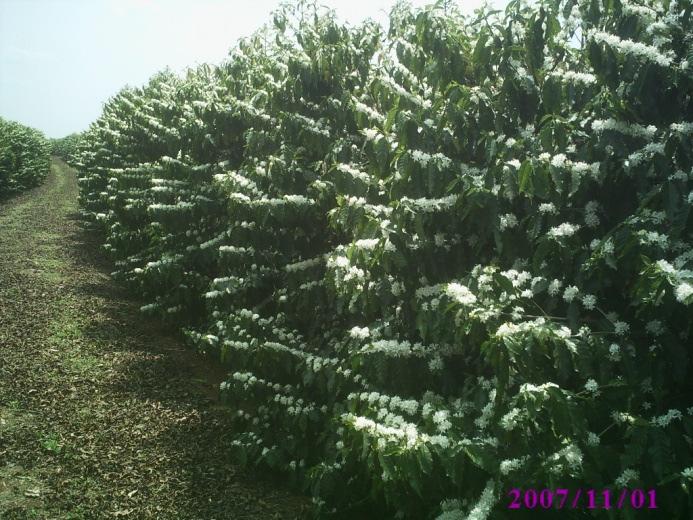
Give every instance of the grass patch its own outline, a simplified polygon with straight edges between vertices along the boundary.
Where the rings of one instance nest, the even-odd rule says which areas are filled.
[[[33,265],[36,267],[36,272],[47,281],[53,283],[58,283],[63,281],[64,277],[62,273],[64,272],[66,266],[65,262],[60,259],[48,257],[38,257],[32,260]]]
[[[70,371],[84,376],[97,372],[102,364],[102,358],[97,355],[93,355],[85,349],[85,345],[92,343],[94,339],[85,330],[87,322],[84,317],[74,312],[73,308],[66,302],[65,306],[61,308],[56,318],[51,322],[48,344],[49,348],[57,349],[60,353],[60,360],[63,366]]]
[[[43,449],[50,453],[55,455],[59,455],[62,451],[62,444],[59,438],[54,432],[50,434],[44,434],[40,439],[40,443]]]
[[[99,359],[97,357],[86,354],[78,350],[73,350],[74,355],[72,355],[66,360],[69,364],[71,369],[74,371],[84,375],[92,373],[100,368],[101,364]]]
[[[58,347],[68,347],[77,340],[83,338],[83,320],[69,305],[65,305],[57,314],[50,325],[50,334],[48,338],[50,345]]]

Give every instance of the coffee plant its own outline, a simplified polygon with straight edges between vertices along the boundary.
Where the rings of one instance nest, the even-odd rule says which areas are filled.
[[[59,157],[69,164],[74,164],[77,160],[78,148],[82,136],[81,133],[73,133],[61,138],[50,140],[51,150],[52,155]]]
[[[11,194],[36,186],[43,180],[49,171],[50,163],[50,148],[47,140],[41,132],[18,123],[0,118],[0,196]]]
[[[287,4],[274,14],[272,23],[240,42],[221,66],[201,66],[179,76],[165,70],[140,88],[126,88],[113,97],[78,144],[82,211],[102,229],[119,278],[147,301],[141,310],[181,328],[191,345],[229,366],[230,374],[220,391],[237,418],[233,447],[240,461],[280,472],[311,493],[320,517],[477,519],[534,517],[534,511],[508,511],[509,488],[657,488],[659,509],[599,511],[611,518],[687,518],[693,508],[693,380],[690,376],[693,314],[693,34],[691,1],[545,0],[531,4],[512,0],[503,13],[484,9],[466,17],[445,0],[418,11],[401,2],[392,9],[387,31],[370,21],[354,27],[340,24],[332,13],[306,1]],[[587,512],[565,508],[562,518],[583,517]]]

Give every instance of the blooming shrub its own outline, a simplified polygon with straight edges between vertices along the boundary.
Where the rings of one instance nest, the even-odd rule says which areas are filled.
[[[38,186],[48,173],[50,165],[50,148],[47,141],[41,132],[18,123],[0,118],[0,196],[15,193],[31,187]]]
[[[148,299],[142,310],[183,326],[190,344],[228,364],[232,373],[220,390],[238,418],[234,446],[241,461],[282,471],[311,492],[320,514],[438,519],[500,517],[510,487],[657,487],[662,500],[656,513],[682,519],[691,508],[693,405],[690,371],[693,288],[692,216],[693,142],[691,3],[594,1],[511,2],[504,13],[464,17],[446,2],[417,11],[399,3],[391,12],[388,33],[371,23],[345,28],[330,14],[302,3],[275,12],[274,23],[240,43],[223,66],[193,69],[182,77],[162,72],[142,88],[121,90],[83,138],[80,163],[83,212],[101,225],[119,277]]]
[[[52,154],[61,158],[69,164],[74,164],[77,160],[78,149],[80,141],[82,137],[82,133],[72,133],[62,138],[54,139],[50,139],[51,151]]]

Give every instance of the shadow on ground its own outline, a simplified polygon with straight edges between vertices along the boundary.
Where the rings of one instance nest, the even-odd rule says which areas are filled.
[[[141,494],[149,501],[158,491],[157,486],[165,485],[177,494],[176,514],[182,518],[293,518],[307,512],[304,501],[275,491],[277,480],[241,470],[231,463],[230,436],[233,427],[229,411],[219,403],[218,387],[227,374],[219,365],[184,347],[178,334],[157,321],[145,318],[137,309],[144,303],[128,296],[127,292],[111,280],[109,274],[113,267],[99,249],[97,232],[79,220],[79,215],[73,214],[69,216],[78,224],[68,243],[77,270],[91,272],[94,276],[82,278],[72,289],[82,300],[97,303],[90,308],[97,311],[82,329],[85,339],[113,357],[113,369],[107,380],[108,392],[125,402],[138,402],[155,410],[154,419],[159,414],[176,416],[174,421],[165,421],[163,429],[147,420],[146,414],[139,415],[140,422],[132,424],[133,440],[139,441],[131,447],[133,456],[146,451],[159,454],[152,464],[161,466],[161,473],[171,478],[169,482],[138,475],[151,483]]]

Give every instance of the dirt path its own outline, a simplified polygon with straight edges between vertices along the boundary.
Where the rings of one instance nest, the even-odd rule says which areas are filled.
[[[137,314],[138,303],[130,300],[108,277],[109,269],[91,235],[82,228],[77,216],[77,185],[74,172],[60,160],[54,160],[51,174],[43,186],[0,206],[0,519],[97,519],[101,518],[164,519],[264,519],[305,517],[305,501],[249,476],[228,463],[228,433],[231,427],[227,411],[215,401],[221,374],[156,325]]]

